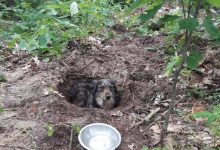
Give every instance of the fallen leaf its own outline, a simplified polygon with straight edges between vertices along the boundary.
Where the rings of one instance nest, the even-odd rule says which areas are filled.
[[[55,94],[56,94],[60,97],[64,97],[62,94],[57,91],[53,90],[52,92]]]
[[[175,124],[171,123],[168,125],[167,131],[169,132],[180,133],[182,132],[185,127],[186,129],[186,125],[179,124]]]
[[[204,77],[202,82],[203,82],[204,85],[212,85],[213,84],[212,80],[208,77]]]
[[[157,125],[153,125],[150,129],[151,130],[155,133],[160,134],[161,132],[159,125],[155,124]]]
[[[118,111],[111,113],[111,116],[122,117],[123,115],[123,113],[122,112],[118,110]]]
[[[135,145],[133,144],[135,143],[131,143],[131,144],[127,146],[132,150],[133,150]]]
[[[195,103],[192,108],[191,114],[193,114],[199,112],[205,111],[205,106],[203,104],[199,103]]]
[[[40,62],[41,61],[37,58],[39,57],[32,57],[32,59],[33,59],[35,64],[38,66],[39,66]]]
[[[28,70],[31,66],[32,65],[28,65],[21,68],[23,70]]]
[[[33,104],[31,106],[31,112],[36,113],[38,112],[38,105],[37,107],[38,103],[37,102],[33,102]]]

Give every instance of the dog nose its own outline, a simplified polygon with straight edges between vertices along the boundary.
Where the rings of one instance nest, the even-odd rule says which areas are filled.
[[[112,97],[110,95],[105,97],[107,98],[106,99],[108,100]]]

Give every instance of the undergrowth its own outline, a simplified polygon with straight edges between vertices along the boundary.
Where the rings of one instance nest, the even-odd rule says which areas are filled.
[[[215,91],[211,90],[208,90],[196,88],[193,88],[189,90],[187,94],[188,97],[192,97],[198,99],[202,101],[204,101],[212,105],[218,105],[220,101],[220,91],[214,90]]]
[[[0,41],[5,41],[7,44],[9,49],[12,49],[16,51],[21,50],[25,50],[35,55],[43,55],[44,57],[55,56],[58,58],[60,58],[62,52],[65,48],[67,42],[72,39],[80,39],[88,37],[91,33],[96,35],[101,34],[108,37],[107,30],[103,34],[103,27],[110,27],[114,25],[116,17],[115,14],[119,13],[121,8],[120,5],[113,5],[107,0],[95,0],[97,1],[79,0],[75,1],[77,4],[76,9],[78,9],[78,13],[77,11],[71,15],[70,10],[70,6],[73,1],[67,0],[45,0],[47,1],[37,0],[32,1],[24,0],[19,0],[21,1],[16,1],[8,6],[6,1],[0,1],[1,8],[0,15]]]
[[[214,147],[216,146],[217,138],[218,137],[220,136],[220,125],[219,127],[220,121],[220,105],[216,105],[218,106],[214,106],[211,111],[197,112],[199,113],[194,114],[194,118],[203,118],[207,119],[206,124],[209,127],[211,135],[213,136],[212,140],[213,140]]]

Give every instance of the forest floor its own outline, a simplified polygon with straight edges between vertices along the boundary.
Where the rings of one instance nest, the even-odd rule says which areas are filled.
[[[121,33],[109,41],[100,43],[96,41],[79,42],[73,41],[68,44],[68,50],[60,60],[45,62],[23,52],[12,53],[6,50],[0,51],[2,56],[6,58],[1,64],[0,69],[6,76],[7,82],[1,83],[0,92],[0,105],[5,109],[0,115],[0,150],[23,149],[43,149],[64,150],[69,149],[71,133],[71,125],[78,125],[82,127],[88,124],[96,122],[101,122],[109,124],[118,129],[122,136],[122,142],[118,150],[139,150],[144,146],[151,148],[158,143],[165,112],[168,108],[171,92],[172,94],[172,79],[163,76],[166,65],[166,55],[161,47],[164,43],[164,36],[160,35],[156,37],[137,37],[128,33]],[[213,62],[206,62],[204,60],[201,71],[192,73],[190,80],[186,78],[181,78],[177,86],[178,89],[175,113],[171,116],[166,139],[166,145],[169,150],[176,149],[202,149],[208,146],[213,148],[213,142],[211,134],[204,124],[204,120],[195,120],[191,117],[191,113],[207,109],[207,102],[191,97],[187,97],[186,89],[193,85],[198,84],[204,87],[219,89],[220,85],[214,83],[219,83],[219,78],[212,78],[214,75],[220,77],[218,66],[213,66]],[[116,81],[118,89],[123,95],[119,106],[112,110],[105,110],[93,108],[82,108],[68,102],[65,97],[65,91],[74,80],[82,79],[84,78],[91,78],[96,79],[107,78],[111,78]],[[73,134],[73,139],[71,149],[76,150],[79,146],[77,139],[77,133]],[[49,137],[46,128],[49,124],[54,124],[54,132],[53,136]],[[203,45],[198,48],[206,54],[207,47]],[[142,121],[152,112],[154,112],[153,116],[148,120]],[[217,70],[214,74],[210,72],[211,66]],[[220,55],[209,53],[211,56],[220,57]],[[220,140],[215,143],[219,144]]]

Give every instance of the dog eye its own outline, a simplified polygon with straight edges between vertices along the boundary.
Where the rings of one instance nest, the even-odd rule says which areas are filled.
[[[103,91],[104,90],[104,86],[100,86],[98,89],[99,91]]]
[[[114,90],[114,86],[109,86],[110,91],[111,90]]]

